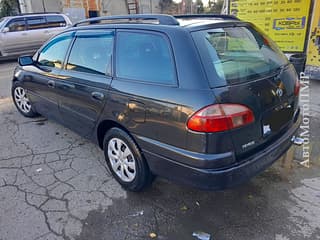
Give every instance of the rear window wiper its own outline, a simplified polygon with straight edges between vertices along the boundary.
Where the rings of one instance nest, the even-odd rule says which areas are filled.
[[[282,65],[278,67],[272,71],[274,74],[278,76],[282,74],[283,72],[287,67],[290,63],[289,63]]]

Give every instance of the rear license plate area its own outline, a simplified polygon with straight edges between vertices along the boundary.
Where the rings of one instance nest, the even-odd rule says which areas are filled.
[[[290,123],[293,117],[294,112],[292,107],[277,107],[272,110],[266,113],[263,118],[262,121],[262,128],[263,136],[265,137],[270,135],[271,134],[275,134],[281,130],[283,128]]]

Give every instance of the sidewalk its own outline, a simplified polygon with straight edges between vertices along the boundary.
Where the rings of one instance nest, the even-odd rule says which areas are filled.
[[[309,79],[318,80],[320,81],[320,67],[316,67],[308,65],[305,67],[305,71],[306,75],[307,75],[311,78]]]

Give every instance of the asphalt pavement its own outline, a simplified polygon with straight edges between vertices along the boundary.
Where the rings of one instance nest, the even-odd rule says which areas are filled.
[[[130,193],[123,190],[111,176],[106,166],[102,152],[98,147],[65,128],[51,121],[41,117],[34,119],[25,118],[15,109],[10,96],[10,79],[16,62],[0,62],[0,240],[75,240],[170,239],[185,240],[200,239],[193,235],[210,236],[210,240],[265,240],[269,239],[282,240],[320,240],[320,81],[310,81],[311,100],[308,104],[310,108],[310,142],[307,146],[310,153],[310,164],[309,169],[300,163],[304,160],[302,147],[293,147],[294,158],[280,159],[269,169],[242,186],[234,189],[216,192],[202,191],[190,187],[178,185],[163,179],[157,178],[153,185],[143,193]]]

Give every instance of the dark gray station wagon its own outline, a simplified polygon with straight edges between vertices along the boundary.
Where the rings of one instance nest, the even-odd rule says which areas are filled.
[[[299,80],[293,67],[274,43],[253,25],[230,16],[216,15],[194,15],[173,17],[166,15],[129,15],[89,19],[79,23],[50,40],[32,57],[19,57],[19,66],[15,70],[12,86],[12,97],[17,108],[25,117],[34,117],[39,114],[59,122],[86,137],[94,140],[104,151],[107,163],[116,180],[127,190],[138,191],[147,186],[156,175],[204,189],[222,189],[240,184],[262,171],[288,150],[292,143],[300,122],[298,101],[299,95]]]

